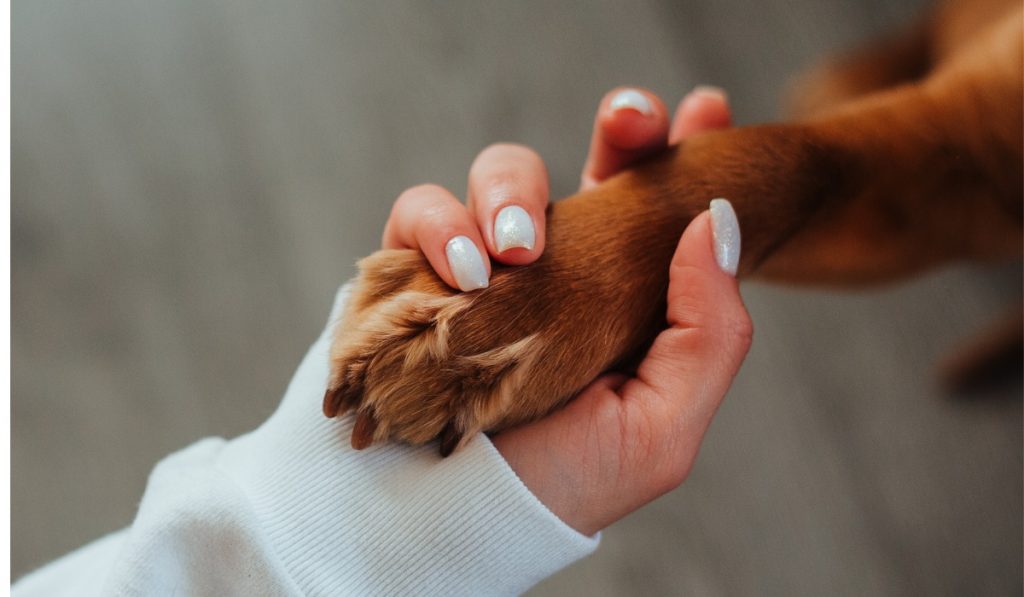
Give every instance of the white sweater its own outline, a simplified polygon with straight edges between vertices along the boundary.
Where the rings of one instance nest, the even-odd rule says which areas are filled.
[[[327,374],[330,325],[303,359],[278,410],[257,430],[230,441],[210,437],[164,459],[153,470],[133,526],[104,537],[22,578],[12,589],[15,597],[115,595],[494,595],[517,594],[596,549],[599,538],[583,536],[557,518],[530,493],[483,434],[447,459],[439,458],[436,446],[378,445],[357,453],[348,446],[352,419],[326,420],[320,409]],[[334,321],[347,297],[347,286],[339,291],[330,321]]]

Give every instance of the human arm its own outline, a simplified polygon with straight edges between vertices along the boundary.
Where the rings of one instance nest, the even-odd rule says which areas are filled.
[[[585,527],[563,512],[557,517],[545,503],[558,509],[545,473],[508,448],[527,448],[531,438],[516,440],[513,432],[494,441],[505,446],[505,457],[481,434],[448,459],[438,459],[433,449],[381,444],[359,454],[346,445],[352,422],[324,420],[318,408],[326,372],[328,334],[325,330],[296,373],[278,411],[258,430],[235,440],[207,439],[167,459],[155,468],[134,525],[28,576],[15,586],[15,594],[158,594],[174,590],[187,593],[295,594],[342,593],[374,594],[400,591],[481,594],[515,594],[596,549],[597,539],[573,529]],[[600,166],[610,156],[627,158],[660,149],[657,144],[620,148],[612,142],[588,162]],[[333,322],[347,295],[342,291],[334,308]],[[543,238],[534,247],[541,251]]]

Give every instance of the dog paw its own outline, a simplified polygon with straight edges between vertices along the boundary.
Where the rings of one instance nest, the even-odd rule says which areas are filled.
[[[472,293],[457,293],[438,280],[418,251],[381,251],[360,262],[361,274],[336,332],[330,355],[330,377],[322,408],[329,418],[353,411],[356,417],[351,439],[353,448],[362,449],[376,441],[395,439],[417,445],[437,439],[445,456],[478,431],[494,429],[508,422],[522,420],[533,415],[537,405],[523,397],[531,392],[529,380],[537,380],[537,364],[543,353],[542,320],[521,311],[517,314],[509,296],[517,292],[510,287],[524,284],[524,275],[495,275],[490,288]]]

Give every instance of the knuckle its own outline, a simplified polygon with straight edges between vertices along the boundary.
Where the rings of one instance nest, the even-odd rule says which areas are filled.
[[[488,195],[498,199],[505,195],[515,194],[522,185],[522,176],[518,171],[512,170],[501,170],[489,174],[483,183],[487,189]]]
[[[389,223],[402,238],[404,243],[410,243],[415,238],[417,243],[422,243],[427,233],[432,237],[436,234],[444,235],[465,228],[465,221],[468,217],[463,206],[451,196],[449,192],[441,186],[427,183],[415,186],[405,190],[399,196],[392,207]]]
[[[749,350],[753,340],[754,328],[752,320],[748,312],[744,311],[728,319],[724,327],[732,338],[743,350],[744,354]]]
[[[494,143],[483,149],[475,158],[470,168],[470,172],[471,176],[478,176],[482,173],[488,172],[496,166],[502,164],[507,154],[508,143]]]
[[[420,233],[428,231],[442,233],[449,236],[453,234],[455,229],[460,227],[463,223],[456,206],[443,203],[433,203],[422,207],[421,211],[417,215],[414,225],[415,229]]]
[[[674,326],[661,332],[655,341],[663,348],[667,354],[684,355],[694,353],[714,339],[706,327],[682,327]]]
[[[483,158],[493,158],[495,157],[506,158],[510,157],[532,159],[539,159],[539,155],[531,148],[522,144],[506,142],[498,142],[488,146],[479,154],[478,159]]]
[[[392,208],[392,216],[408,211],[413,212],[420,217],[429,212],[448,208],[450,193],[439,185],[427,183],[408,188],[399,195]]]
[[[421,202],[427,199],[448,196],[448,191],[439,185],[431,183],[424,183],[409,188],[403,191],[398,197],[395,202],[395,208],[407,205]]]
[[[471,177],[474,183],[488,190],[488,194],[493,195],[521,192],[525,186],[531,189],[538,184],[546,183],[547,171],[543,161],[539,154],[532,149],[522,145],[506,143],[498,143],[487,147],[478,155],[471,169]]]
[[[524,162],[536,167],[544,168],[544,164],[542,159],[538,152],[532,148],[521,144],[507,144],[506,146],[511,155],[513,155]]]

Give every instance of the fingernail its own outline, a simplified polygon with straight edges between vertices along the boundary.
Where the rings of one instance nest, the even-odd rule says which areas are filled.
[[[512,248],[518,247],[532,250],[535,242],[535,230],[533,222],[529,215],[521,206],[511,205],[500,210],[495,219],[494,230],[494,237],[497,250],[500,253]]]
[[[706,85],[700,85],[695,87],[691,93],[692,96],[698,96],[711,97],[726,102],[728,101],[728,96],[725,90],[719,87]]]
[[[609,104],[612,110],[631,109],[636,111],[644,115],[649,115],[653,113],[653,108],[649,99],[641,92],[635,89],[624,89],[616,94],[611,100]]]
[[[453,275],[460,290],[465,291],[486,288],[488,284],[488,277],[487,270],[480,253],[473,241],[466,236],[460,235],[449,240],[446,246],[446,256]]]
[[[730,202],[723,198],[712,199],[709,206],[714,244],[714,251],[717,263],[723,271],[735,277],[737,271],[741,248],[741,236],[738,221],[734,210]]]

